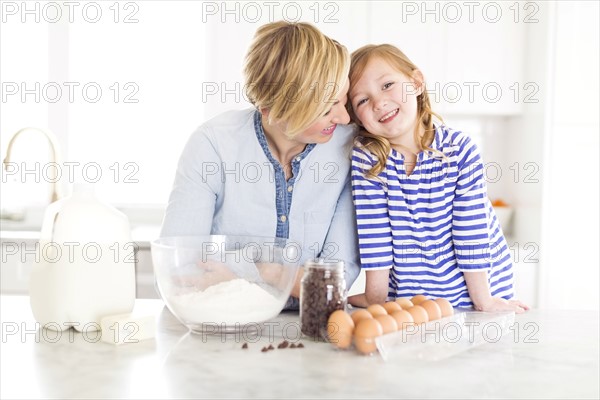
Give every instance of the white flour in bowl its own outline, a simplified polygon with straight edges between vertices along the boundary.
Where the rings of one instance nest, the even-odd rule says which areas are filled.
[[[208,287],[206,290],[176,295],[169,297],[169,302],[179,318],[191,323],[200,323],[233,326],[237,324],[260,323],[277,315],[283,306],[282,302],[258,285],[243,279],[234,279]]]

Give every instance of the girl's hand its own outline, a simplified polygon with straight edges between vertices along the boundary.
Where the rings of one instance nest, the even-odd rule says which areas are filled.
[[[528,306],[518,300],[507,300],[502,298],[496,297],[490,297],[489,300],[481,304],[475,304],[475,309],[478,311],[490,312],[507,311],[513,311],[518,314],[524,313],[526,310],[530,310]]]
[[[502,311],[513,311],[518,314],[522,313],[529,309],[529,307],[523,303],[517,300],[508,300],[498,297],[492,297],[490,291],[487,279],[487,271],[475,271],[473,272],[464,272],[464,276],[470,298],[474,305],[474,308],[479,311],[489,312]]]

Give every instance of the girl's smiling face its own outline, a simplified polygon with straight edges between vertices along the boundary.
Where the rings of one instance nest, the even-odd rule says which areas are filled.
[[[417,97],[422,93],[422,75],[418,70],[414,71],[412,79],[400,72],[381,57],[373,57],[367,64],[359,79],[351,84],[350,99],[353,110],[360,123],[368,132],[387,138],[391,144],[407,144],[414,141],[413,136],[418,112]]]

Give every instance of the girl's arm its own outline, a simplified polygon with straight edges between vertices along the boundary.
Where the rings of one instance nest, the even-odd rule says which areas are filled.
[[[385,302],[388,294],[390,269],[393,265],[393,250],[391,226],[389,220],[387,198],[385,187],[385,175],[380,175],[381,179],[371,180],[364,175],[373,166],[374,160],[366,150],[358,146],[353,149],[352,166],[352,181],[353,199],[355,207],[361,267],[366,270],[366,280],[365,293],[353,296],[348,299],[350,304],[361,307],[366,307],[372,304]]]
[[[367,307],[372,304],[383,304],[387,298],[389,282],[389,269],[382,269],[380,270],[366,271],[366,278],[365,293],[360,294],[348,297],[348,301],[351,305],[359,307]]]
[[[493,255],[491,251],[488,215],[489,203],[484,172],[484,165],[477,147],[468,137],[464,137],[457,142],[459,149],[457,165],[458,174],[453,202],[452,221],[452,234],[455,253],[458,266],[463,274],[470,297],[476,309],[482,311],[495,311],[512,310],[518,313],[524,312],[529,307],[518,301],[508,301],[500,297],[492,297],[488,280],[488,272],[492,266]]]
[[[469,294],[471,300],[474,304],[475,309],[479,311],[491,312],[500,311],[513,311],[517,313],[522,313],[527,310],[530,310],[528,306],[517,300],[508,300],[498,297],[491,296],[487,278],[487,271],[475,271],[471,272],[463,271],[463,273]]]

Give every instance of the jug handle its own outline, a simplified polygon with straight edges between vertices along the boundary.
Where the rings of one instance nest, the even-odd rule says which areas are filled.
[[[60,213],[60,200],[47,206],[44,216],[40,237],[40,241],[46,241],[53,242],[54,240],[55,228],[58,217]]]

